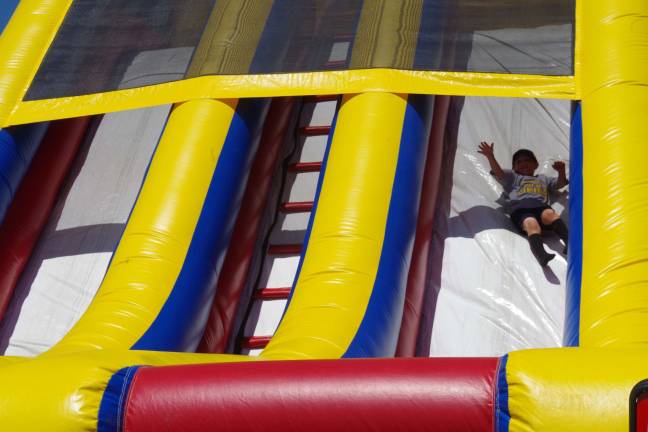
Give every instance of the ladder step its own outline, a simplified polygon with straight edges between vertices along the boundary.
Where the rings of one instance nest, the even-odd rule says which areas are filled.
[[[337,42],[343,41],[342,42],[346,41],[350,42],[354,40],[355,35],[350,33],[341,33],[333,36],[333,40]]]
[[[325,67],[330,68],[342,67],[346,66],[347,62],[347,60],[345,59],[343,60],[336,60],[330,61],[330,60],[325,63]]]
[[[302,250],[302,244],[280,244],[278,245],[270,245],[268,249],[268,255],[285,255],[300,254]]]
[[[284,287],[282,288],[265,288],[258,290],[254,294],[254,298],[261,300],[267,300],[286,299],[290,296],[291,288],[289,287]]]
[[[284,213],[299,213],[308,212],[312,211],[314,203],[313,201],[307,201],[303,202],[290,202],[282,203],[281,208],[280,206],[280,211]]]
[[[337,101],[339,97],[340,96],[336,94],[333,94],[329,95],[316,95],[309,97],[308,101],[317,103],[318,102]]]
[[[299,128],[300,135],[305,136],[310,136],[329,135],[331,128],[330,124],[326,126],[303,126]]]
[[[294,163],[289,165],[289,171],[294,172],[298,172],[302,173],[307,172],[316,172],[321,171],[322,166],[322,162],[300,162]]]
[[[265,348],[273,336],[252,336],[250,337],[246,337],[242,339],[241,345],[243,349],[254,349]]]

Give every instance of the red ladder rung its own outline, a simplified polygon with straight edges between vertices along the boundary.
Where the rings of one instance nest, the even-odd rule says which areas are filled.
[[[277,245],[270,245],[268,249],[268,255],[283,255],[300,254],[302,249],[302,244],[279,244]]]
[[[297,162],[299,163],[294,163],[289,166],[289,171],[294,172],[298,172],[302,173],[307,172],[316,172],[321,171],[322,166],[322,162]]]
[[[317,103],[320,102],[337,101],[339,97],[340,96],[336,94],[333,94],[329,95],[315,95],[310,97],[308,101],[313,102]]]
[[[327,61],[324,66],[328,68],[344,67],[347,63],[347,60],[345,59],[343,60],[339,60]]]
[[[299,133],[303,136],[310,136],[329,135],[331,128],[330,124],[329,126],[304,126],[299,128]]]
[[[273,336],[252,336],[243,338],[241,345],[242,349],[256,349],[265,348]]]
[[[303,202],[287,202],[281,204],[280,211],[284,213],[300,213],[313,211],[312,210],[314,203],[313,201],[307,201]]]
[[[286,299],[290,296],[291,288],[289,287],[283,287],[281,288],[264,288],[256,291],[254,295],[255,299],[264,300],[269,300]]]

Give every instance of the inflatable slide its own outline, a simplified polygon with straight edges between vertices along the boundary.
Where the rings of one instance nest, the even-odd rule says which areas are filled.
[[[630,390],[648,375],[642,360],[646,353],[645,239],[646,179],[640,140],[645,136],[647,7],[641,2],[523,1],[369,0],[226,0],[156,1],[24,0],[0,5],[0,220],[0,424],[3,430],[108,431],[213,430],[410,430],[485,431],[628,430]],[[554,162],[567,163],[569,185],[550,195],[551,205],[570,228],[569,249],[549,230],[543,236],[544,248],[557,256],[544,268],[537,263],[524,236],[506,215],[506,196],[477,147],[482,140],[492,144],[499,163],[509,169],[514,151],[531,149],[539,160],[536,173],[555,177]]]

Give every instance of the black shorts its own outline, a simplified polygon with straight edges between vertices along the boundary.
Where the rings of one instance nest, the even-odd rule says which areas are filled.
[[[542,228],[546,228],[547,226],[543,224],[541,218],[541,214],[547,209],[553,209],[548,205],[543,205],[545,206],[530,208],[521,208],[516,210],[511,213],[510,217],[515,226],[521,231],[524,232],[523,226],[523,222],[526,218],[531,217],[535,218],[538,222]]]

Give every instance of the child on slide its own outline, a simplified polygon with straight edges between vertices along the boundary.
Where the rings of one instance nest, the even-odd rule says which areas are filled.
[[[535,171],[539,166],[536,158],[532,151],[525,149],[521,149],[515,152],[512,159],[513,170],[505,170],[501,168],[494,155],[494,143],[481,142],[478,148],[478,152],[486,157],[490,165],[491,173],[503,187],[508,196],[509,202],[508,211],[515,226],[527,234],[532,252],[543,268],[556,256],[544,250],[541,234],[543,228],[552,229],[565,244],[565,252],[567,251],[568,229],[557,213],[549,205],[549,193],[560,189],[568,184],[565,172],[565,163],[557,160],[552,166],[558,172],[558,177],[548,177],[541,174],[535,176]]]

